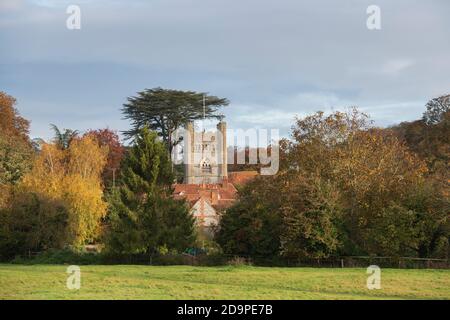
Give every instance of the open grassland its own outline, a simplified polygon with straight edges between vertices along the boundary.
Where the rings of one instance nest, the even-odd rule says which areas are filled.
[[[81,266],[81,290],[68,290],[66,286],[67,274],[65,265],[33,265],[29,266],[6,264],[0,264],[0,299],[450,299],[450,270],[418,270],[382,269],[381,290],[368,290],[366,286],[367,270],[362,268],[348,269],[238,267],[229,266],[221,267],[164,266],[126,266],[122,265],[110,266]]]

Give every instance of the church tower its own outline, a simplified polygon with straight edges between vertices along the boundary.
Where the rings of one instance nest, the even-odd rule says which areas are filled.
[[[184,151],[185,179],[184,183],[189,184],[214,184],[226,182],[228,176],[227,167],[226,122],[220,121],[217,125],[217,131],[206,131],[196,132],[192,122],[187,123],[184,140]]]

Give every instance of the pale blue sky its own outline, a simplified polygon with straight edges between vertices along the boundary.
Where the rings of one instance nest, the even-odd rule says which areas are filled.
[[[403,0],[389,1],[341,0],[280,1],[252,0],[235,1],[219,0],[98,0],[71,1],[59,0],[0,0],[0,89],[18,98],[18,107],[24,116],[32,120],[32,135],[47,138],[51,135],[49,124],[54,123],[61,127],[83,130],[108,126],[118,130],[127,129],[128,123],[121,119],[120,108],[129,96],[145,88],[158,87],[203,91],[230,99],[231,105],[224,110],[229,127],[246,129],[254,127],[278,128],[286,135],[296,115],[304,115],[317,110],[337,110],[354,105],[371,114],[376,124],[384,126],[421,117],[427,99],[450,92],[450,0]],[[381,7],[382,30],[370,32],[366,27],[366,8],[371,3]],[[66,6],[77,3],[81,9],[82,30],[66,30]]]

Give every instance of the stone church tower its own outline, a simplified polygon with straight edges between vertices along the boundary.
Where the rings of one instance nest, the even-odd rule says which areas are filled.
[[[186,133],[184,139],[184,144],[185,184],[216,184],[226,182],[228,177],[227,166],[226,123],[222,121],[217,124],[217,131],[209,131],[195,132],[193,123],[186,124]]]

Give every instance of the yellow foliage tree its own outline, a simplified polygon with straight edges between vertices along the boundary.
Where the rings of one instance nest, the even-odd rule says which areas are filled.
[[[32,171],[24,176],[19,188],[22,192],[42,195],[49,199],[60,201],[64,204],[69,213],[66,232],[68,244],[77,246],[96,239],[99,235],[101,219],[106,215],[107,204],[104,202],[101,181],[101,174],[106,163],[107,150],[100,148],[94,138],[87,136],[73,142],[68,149],[63,150],[52,144],[44,144],[40,153],[35,162]]]

